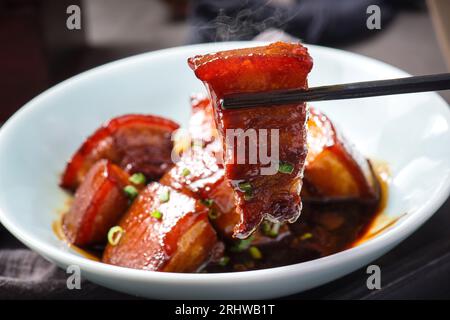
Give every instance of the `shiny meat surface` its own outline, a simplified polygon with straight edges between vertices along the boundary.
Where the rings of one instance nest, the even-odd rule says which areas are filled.
[[[306,132],[307,108],[305,104],[279,106],[275,108],[268,107],[233,110],[222,110],[219,100],[226,94],[245,92],[266,91],[280,89],[307,88],[307,75],[312,67],[312,60],[308,54],[307,49],[299,44],[276,43],[268,46],[227,51],[190,58],[188,62],[198,78],[204,82],[212,98],[215,114],[215,120],[225,147],[224,160],[226,177],[234,191],[237,210],[241,219],[235,230],[235,236],[242,238],[248,237],[265,217],[282,222],[294,222],[300,214],[301,208],[300,194],[304,162],[306,155]],[[280,153],[272,163],[263,163],[261,155],[274,155],[274,150]],[[238,147],[246,144],[249,151],[244,147],[244,162]],[[251,143],[245,143],[253,137],[253,151]],[[228,129],[234,129],[233,136]],[[253,161],[257,155],[259,161]]]
[[[170,120],[156,116],[148,115],[125,115],[113,119],[104,125],[88,138],[68,163],[61,181],[61,186],[71,191],[75,191],[93,164],[100,159],[108,159],[130,173],[140,172],[145,174],[151,180],[159,179],[172,165],[171,154],[173,144],[171,140],[172,132],[178,128],[177,124]]]
[[[216,233],[208,221],[208,209],[198,201],[167,186],[163,186],[158,183],[151,183],[141,192],[119,224],[123,231],[117,244],[108,243],[103,254],[103,262],[115,265],[132,268],[157,271],[178,272],[194,272],[198,270],[209,261],[217,247]]]
[[[193,147],[185,151],[180,159],[172,169],[164,175],[160,182],[195,198],[199,199],[209,207],[209,216],[212,223],[221,235],[228,238],[232,237],[234,228],[239,221],[239,215],[237,215],[234,203],[234,193],[225,178],[225,173],[218,154],[221,156],[222,143],[220,139],[217,139],[217,132],[213,116],[213,110],[209,99],[197,95],[191,102],[192,106],[192,114],[189,125],[189,133],[194,143]]]
[[[311,108],[308,123],[308,154],[306,160],[303,184],[302,196],[304,200],[315,199],[329,200],[336,199],[379,199],[379,186],[369,161],[365,158],[338,132],[333,124],[326,115],[315,109]]]
[[[128,174],[117,166],[106,160],[100,160],[89,170],[85,178],[76,192],[73,203],[69,211],[65,215],[63,219],[63,230],[66,237],[69,242],[78,246],[83,247],[89,245],[105,243],[108,230],[115,225],[122,215],[128,209],[128,199],[124,194],[123,189],[128,183]]]

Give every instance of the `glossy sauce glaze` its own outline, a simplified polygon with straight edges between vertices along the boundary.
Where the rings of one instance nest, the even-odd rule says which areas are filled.
[[[378,234],[375,230],[383,230],[395,223],[397,219],[389,218],[383,214],[388,195],[388,177],[385,166],[373,165],[381,190],[380,199],[365,201],[352,200],[332,201],[325,203],[304,201],[301,215],[298,221],[281,227],[276,237],[265,236],[260,227],[252,237],[251,241],[227,241],[225,252],[227,259],[217,263],[212,263],[205,268],[204,272],[227,272],[252,270],[269,268],[288,265],[312,260],[333,254],[360,244]]]

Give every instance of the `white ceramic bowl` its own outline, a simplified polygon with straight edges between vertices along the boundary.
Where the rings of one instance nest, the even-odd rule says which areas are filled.
[[[0,129],[0,219],[4,226],[26,245],[51,261],[64,268],[72,264],[80,266],[83,277],[101,285],[124,292],[154,298],[206,298],[211,299],[234,298],[271,298],[296,293],[333,280],[367,264],[392,248],[413,232],[436,211],[449,195],[450,185],[450,112],[447,104],[436,93],[426,93],[318,103],[314,105],[327,113],[366,156],[387,161],[392,172],[388,205],[385,214],[394,218],[406,213],[400,220],[377,236],[354,248],[323,258],[303,263],[265,270],[216,274],[188,274],[160,273],[122,268],[89,260],[71,250],[54,235],[51,224],[58,216],[57,211],[64,206],[65,194],[58,186],[58,180],[66,161],[89,134],[103,122],[115,116],[127,113],[151,113],[161,115],[186,125],[190,111],[188,100],[189,94],[205,90],[186,64],[187,57],[197,54],[257,44],[242,42],[195,45],[153,52],[131,57],[96,68],[68,80],[48,90],[28,103]],[[406,76],[406,73],[386,64],[362,56],[323,47],[309,46],[315,65],[310,78],[310,86]]]

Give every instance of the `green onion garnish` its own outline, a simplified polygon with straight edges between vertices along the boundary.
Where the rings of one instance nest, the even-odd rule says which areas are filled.
[[[213,208],[211,208],[210,210],[209,208],[208,215],[211,220],[213,220],[217,219],[218,215],[217,211]]]
[[[133,184],[140,185],[144,185],[146,182],[146,178],[144,174],[142,173],[134,173],[131,177],[130,175],[129,181],[133,183]]]
[[[252,191],[252,187],[250,183],[251,182],[247,182],[243,181],[245,182],[240,182],[238,185],[239,189],[244,192],[250,192]]]
[[[247,182],[243,181],[245,182],[240,182],[238,185],[239,189],[244,192],[244,200],[248,201],[252,199],[253,198],[253,194],[252,185],[251,186],[250,182]]]
[[[294,166],[292,164],[288,163],[281,163],[280,162],[278,171],[281,173],[287,174],[291,174],[293,172],[294,168]]]
[[[267,236],[272,237],[274,238],[278,236],[281,224],[276,222],[274,223],[268,221],[264,221],[261,226],[262,228],[263,233]]]
[[[202,198],[201,203],[207,207],[211,207],[213,205],[214,201],[215,200],[209,199],[203,199]]]
[[[311,238],[314,236],[310,233],[306,233],[302,235],[300,239],[302,240],[306,240]]]
[[[131,185],[127,185],[123,190],[127,196],[130,200],[134,200],[138,195],[138,191],[135,187]]]
[[[119,242],[124,232],[123,228],[122,228],[119,226],[113,226],[109,231],[107,236],[108,240],[108,241],[112,246],[116,246]]]
[[[170,199],[170,190],[167,189],[163,191],[159,194],[159,199],[161,203],[164,203],[169,201]]]
[[[225,266],[229,263],[230,259],[228,256],[224,256],[219,260],[218,264],[221,266]]]
[[[268,221],[263,221],[261,225],[261,228],[264,234],[267,236],[271,229],[271,223]]]
[[[160,219],[162,218],[162,212],[159,211],[159,210],[155,210],[151,212],[151,216],[159,220]]]
[[[251,236],[250,237],[246,239],[240,240],[232,247],[229,249],[233,252],[241,252],[247,250],[250,246],[254,238],[255,237]]]
[[[186,176],[190,175],[191,171],[187,168],[184,168],[182,171],[182,176],[186,177]]]
[[[253,197],[253,193],[250,189],[250,191],[246,191],[244,194],[244,200],[248,201],[252,199]]]
[[[262,254],[261,252],[257,247],[253,246],[249,248],[249,252],[253,259],[262,259]]]

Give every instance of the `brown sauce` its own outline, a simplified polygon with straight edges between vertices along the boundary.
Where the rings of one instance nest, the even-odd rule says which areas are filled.
[[[286,230],[275,239],[258,235],[249,246],[256,246],[261,254],[261,258],[256,258],[246,249],[236,253],[236,243],[227,243],[225,253],[229,260],[225,266],[217,263],[211,263],[205,268],[205,272],[225,272],[255,270],[288,265],[308,261],[333,254],[355,246],[375,236],[395,223],[397,219],[387,217],[383,212],[387,203],[389,172],[387,166],[380,162],[374,162],[373,167],[380,185],[380,199],[376,201],[363,203],[358,201],[344,201],[324,203],[312,203],[304,202],[301,216],[298,221],[287,226]]]
[[[57,238],[67,244],[68,247],[77,253],[91,260],[97,261],[101,261],[101,259],[103,248],[96,248],[89,250],[81,248],[72,244],[68,241],[67,240],[62,227],[62,215],[52,223],[52,229]]]

